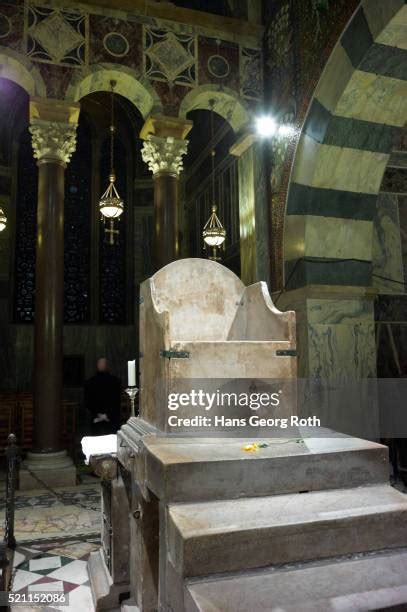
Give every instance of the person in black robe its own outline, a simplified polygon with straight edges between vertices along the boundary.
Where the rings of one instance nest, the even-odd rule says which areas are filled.
[[[110,373],[109,365],[106,358],[100,358],[97,362],[97,369],[96,374],[87,380],[84,387],[84,394],[85,406],[90,414],[91,418],[92,435],[104,435],[112,433],[116,433],[120,426],[120,420],[121,398],[122,388],[120,379]]]

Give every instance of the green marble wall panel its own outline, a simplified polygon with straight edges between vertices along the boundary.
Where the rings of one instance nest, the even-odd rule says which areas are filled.
[[[345,30],[341,38],[341,44],[346,51],[354,67],[357,68],[370,48],[373,42],[373,37],[362,5],[360,6],[353,15],[352,19]]]
[[[315,94],[316,98],[332,113],[335,109],[338,101],[352,76],[354,69],[347,53],[341,45],[337,45],[333,51],[324,70],[323,75],[316,89]]]
[[[402,9],[396,14],[390,22],[385,30],[380,33],[376,40],[379,43],[396,47],[406,50],[407,48],[407,41],[405,33],[405,29],[407,25],[407,7],[405,4]],[[385,5],[397,2],[402,0],[387,0]]]
[[[407,49],[374,43],[359,65],[359,69],[368,72],[379,74],[398,79],[407,79]]]
[[[320,144],[305,134],[298,145],[296,164],[292,177],[293,182],[313,186],[319,188],[326,188],[365,193],[377,193],[379,189],[389,156],[386,154],[341,147]]]
[[[314,99],[309,112],[304,128],[304,132],[319,143],[331,145],[339,147],[344,147],[383,153],[388,153],[392,148],[398,136],[399,128],[392,126],[354,119],[349,117],[340,117],[329,112],[325,107],[318,99]]]
[[[364,287],[371,286],[372,282],[372,265],[371,261],[332,259],[324,258],[306,257],[308,258],[285,261],[285,283],[287,288],[292,289],[309,285],[317,285],[360,286]]]
[[[336,115],[402,127],[407,120],[407,106],[405,102],[407,93],[407,82],[402,80],[357,70],[355,70],[340,99],[334,111]]]
[[[365,16],[369,26],[369,28],[375,41],[382,42],[381,38],[387,30],[392,28],[394,21],[404,10],[404,0],[387,0],[379,2],[376,0],[362,0],[362,4]]]
[[[372,255],[372,224],[368,221],[347,219],[343,219],[338,223],[337,218],[323,217],[315,217],[308,220],[306,226],[306,253],[312,257],[323,257],[340,259],[343,258],[350,258],[369,261]]]
[[[267,189],[264,162],[264,157],[261,144],[257,143],[251,146],[239,157],[238,165],[240,235],[241,267],[241,277],[244,283],[248,285],[260,280],[268,281],[269,275],[268,263],[269,259],[268,252],[268,218],[266,200]]]
[[[309,376],[314,376],[324,380],[330,379],[344,381],[351,379],[375,377],[376,371],[375,325],[372,318],[371,323],[357,323],[353,325],[342,324],[332,325],[308,325],[308,364]]]
[[[278,307],[295,310],[297,319],[298,375],[303,378],[309,377],[321,380],[352,380],[375,376],[376,370],[375,328],[374,317],[374,301],[356,291],[339,290],[332,286],[321,289],[319,298],[317,289],[313,289],[311,298],[307,288],[287,292]]]
[[[307,299],[307,316],[308,322],[311,326],[318,325],[326,325],[330,326],[337,325],[348,325],[353,326],[357,324],[371,324],[373,316],[373,302],[361,299],[343,299]]]
[[[296,183],[292,183],[290,188],[287,209],[287,215],[318,215],[331,217],[367,220],[371,221],[374,218],[377,195],[373,194],[357,193],[349,191],[326,189],[322,189]]]
[[[373,269],[373,285],[378,288],[381,293],[401,293],[404,289],[404,278],[398,201],[397,194],[380,193],[377,200],[375,217],[373,227]],[[380,276],[392,279],[399,282],[392,282],[379,277]]]
[[[361,299],[331,299],[325,300],[307,299],[308,366],[309,376],[317,376],[323,379],[337,379],[342,380],[363,378],[375,376],[376,370],[376,358],[373,301]]]

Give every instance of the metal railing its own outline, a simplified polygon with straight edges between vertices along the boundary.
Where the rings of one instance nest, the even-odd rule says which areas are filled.
[[[3,542],[0,543],[0,568],[1,572],[0,591],[8,591],[11,583],[13,563],[14,551],[16,547],[16,541],[14,533],[15,492],[18,476],[18,472],[20,461],[20,455],[19,450],[16,444],[16,435],[10,434],[7,440],[6,455],[6,498],[4,535]]]

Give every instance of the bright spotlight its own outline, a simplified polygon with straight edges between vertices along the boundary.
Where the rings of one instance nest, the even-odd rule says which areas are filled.
[[[272,136],[276,133],[277,129],[277,124],[275,120],[271,117],[266,115],[256,118],[256,129],[259,135],[263,137],[268,137]]]
[[[281,135],[283,137],[292,137],[295,133],[295,129],[293,126],[287,125],[281,125],[278,130],[280,136]]]

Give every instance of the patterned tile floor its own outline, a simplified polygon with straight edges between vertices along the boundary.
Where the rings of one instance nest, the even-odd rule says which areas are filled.
[[[100,511],[100,482],[96,479],[74,487],[55,490],[57,495],[53,495],[50,491],[42,490],[28,492],[17,492],[15,500],[15,533],[17,542],[26,544],[41,540],[69,537],[87,537],[96,535],[100,533],[101,516]],[[0,525],[4,518],[4,497],[0,494]]]
[[[64,610],[68,612],[94,612],[94,609],[87,570],[87,560],[90,552],[97,550],[101,544],[92,539],[85,540],[59,541],[44,543],[34,547],[18,547],[15,553],[14,562],[14,574],[12,588],[13,593],[24,595],[41,592],[62,592],[69,595],[69,606],[42,606],[40,610]],[[11,606],[11,610],[17,612],[38,610],[39,608],[18,606]]]
[[[100,546],[100,528],[101,524],[100,501],[100,481],[93,477],[85,477],[79,486],[55,490],[56,496],[49,491],[43,490],[16,493],[15,534],[17,541],[17,548],[15,552],[12,592],[24,595],[40,591],[63,592],[69,594],[69,605],[44,607],[12,606],[11,610],[18,612],[41,610],[64,610],[68,612],[94,612],[87,570],[87,562],[90,552],[97,550]],[[4,495],[0,494],[0,525],[4,519]]]

